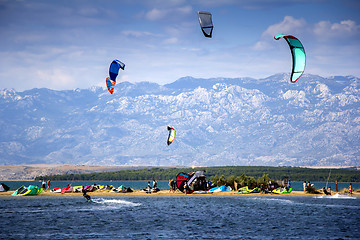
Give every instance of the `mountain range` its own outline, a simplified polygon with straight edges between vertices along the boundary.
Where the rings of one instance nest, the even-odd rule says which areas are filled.
[[[263,79],[243,78],[217,78],[205,79],[185,77],[166,85],[147,82],[133,83],[121,82],[116,85],[114,95],[100,87],[58,91],[42,88],[18,92],[12,89],[0,89],[0,164],[62,164],[182,166],[256,165],[271,166],[360,166],[360,79],[353,76],[343,76],[323,77],[315,75],[305,74],[295,83],[289,83],[289,74],[277,74]],[[171,145],[167,146],[168,124],[176,129],[176,139]]]

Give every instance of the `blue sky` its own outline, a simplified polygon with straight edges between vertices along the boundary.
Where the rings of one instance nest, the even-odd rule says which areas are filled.
[[[105,86],[105,79],[108,75],[108,67],[113,59],[119,59],[126,64],[125,71],[121,72],[118,81],[140,82],[147,81],[166,84],[185,76],[206,78],[217,77],[244,77],[263,78],[273,74],[291,71],[291,55],[285,40],[275,41],[273,36],[279,33],[290,34],[298,37],[304,45],[307,57],[305,73],[316,74],[326,77],[336,75],[351,75],[360,77],[360,1],[356,0],[222,0],[148,0],[95,0],[91,1],[77,0],[0,0],[0,89],[11,88],[19,91],[44,87],[57,90]],[[203,37],[196,14],[198,10],[210,11],[213,15],[214,30],[212,39]]]

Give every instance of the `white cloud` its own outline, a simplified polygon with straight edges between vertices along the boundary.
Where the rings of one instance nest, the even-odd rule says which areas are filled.
[[[262,9],[269,9],[280,8],[285,6],[294,5],[298,5],[302,3],[306,3],[308,2],[312,3],[317,2],[323,2],[323,0],[220,0],[222,1],[216,0],[193,0],[193,2],[195,2],[199,5],[211,8],[228,6],[229,7],[234,7],[242,9],[249,9],[253,10]]]
[[[355,21],[351,20],[344,20],[337,23],[332,23],[329,21],[321,21],[314,24],[309,24],[303,19],[297,19],[291,16],[285,16],[283,20],[279,23],[273,24],[268,27],[261,35],[261,40],[254,45],[254,49],[258,50],[262,50],[266,47],[270,47],[265,43],[273,40],[272,38],[277,34],[289,34],[297,36],[302,36],[305,38],[323,42],[330,42],[346,38],[353,37],[354,40],[356,40],[360,34],[360,26]]]
[[[185,7],[180,7],[176,9],[176,12],[184,14],[188,14],[192,13],[193,10],[191,6],[183,6]]]
[[[314,74],[319,74],[323,76],[334,75],[348,75],[350,72],[356,76],[359,70],[360,27],[354,20],[344,20],[339,22],[321,21],[312,24],[308,23],[303,19],[297,19],[291,16],[286,16],[281,22],[270,25],[266,29],[261,35],[260,39],[253,45],[252,49],[265,54],[264,59],[268,59],[269,56],[276,56],[277,61],[283,61],[275,64],[274,60],[271,60],[273,70],[278,66],[284,66],[289,65],[289,52],[287,47],[277,47],[281,44],[284,46],[287,44],[274,41],[274,35],[282,33],[297,36],[303,42],[307,55],[307,61],[306,72]],[[279,72],[283,72],[285,68],[281,68]]]
[[[273,47],[272,46],[268,41],[258,41],[258,43],[257,41],[253,47],[254,50],[256,50],[260,51],[265,50]]]
[[[285,16],[282,22],[275,24],[271,25],[264,31],[262,35],[263,37],[274,36],[277,34],[295,34],[302,31],[306,26],[306,21],[303,19],[295,19],[294,17],[290,16]]]
[[[141,5],[139,4],[144,4],[150,6],[158,6],[163,8],[167,8],[181,5],[186,3],[186,0],[153,0],[149,1],[137,0],[131,0],[131,2],[138,2],[135,4]]]
[[[171,19],[169,18],[177,17],[190,14],[194,11],[193,10],[191,6],[184,6],[182,7],[161,9],[157,8],[154,8],[149,11],[145,14],[146,19],[153,21],[161,20],[167,17],[167,18]]]
[[[79,14],[85,16],[93,16],[99,14],[99,10],[97,8],[91,7],[83,7],[85,8],[81,8],[79,11]]]
[[[332,23],[329,21],[322,21],[312,24],[307,23],[304,19],[297,19],[291,16],[285,16],[281,22],[270,25],[261,35],[260,39],[252,47],[253,50],[261,51],[274,48],[275,43],[273,37],[277,34],[290,34],[298,37],[308,47],[315,49],[321,48],[324,49],[335,43],[339,43],[340,40],[345,42],[339,46],[341,48],[342,45],[353,45],[355,47],[359,46],[360,26],[354,20],[345,20],[338,22]],[[320,43],[321,41],[321,46],[315,46]],[[347,37],[347,41],[343,40]]]
[[[128,30],[124,30],[126,31],[122,31],[122,34],[129,37],[135,37],[137,38],[141,37],[156,36],[160,36],[153,33],[144,31],[138,31]]]
[[[69,73],[68,69],[63,69],[53,68],[55,69],[51,69],[43,70],[45,69],[40,70],[36,70],[34,73],[34,77],[36,81],[46,83],[44,82],[49,82],[53,88],[58,89],[65,89],[69,86],[73,86],[76,85],[76,78],[70,74]]]
[[[146,14],[146,18],[149,20],[154,21],[159,20],[165,17],[167,12],[166,10],[160,10],[155,8],[151,10]]]
[[[321,40],[326,40],[330,38],[341,38],[341,39],[357,35],[360,33],[360,25],[357,25],[355,21],[349,20],[345,20],[338,23],[333,23],[333,24],[329,21],[322,21],[314,25],[313,33]]]
[[[174,37],[173,38],[169,38],[164,40],[163,43],[166,44],[175,44],[179,42],[178,38]]]
[[[285,16],[283,20],[279,23],[274,24],[269,26],[261,35],[261,39],[253,45],[253,50],[257,50],[260,51],[272,48],[274,43],[274,38],[273,37],[277,34],[284,34],[297,35],[302,33],[306,31],[307,24],[305,20],[303,19],[297,19],[291,16]]]
[[[22,33],[24,34],[19,34],[12,37],[13,41],[17,43],[29,43],[40,42],[45,40],[49,37],[46,36],[46,34],[36,33]]]

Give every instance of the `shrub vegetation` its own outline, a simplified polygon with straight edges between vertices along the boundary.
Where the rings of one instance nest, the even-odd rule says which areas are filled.
[[[225,184],[232,186],[236,182],[241,186],[258,186],[273,180],[281,181],[284,177],[288,177],[292,181],[297,181],[326,182],[328,179],[330,169],[315,169],[295,167],[278,167],[256,166],[226,166],[224,167],[213,167],[179,168],[147,168],[132,170],[125,170],[110,172],[104,172],[80,174],[71,174],[57,175],[39,176],[34,179],[37,180],[45,179],[60,180],[103,180],[107,181],[112,180],[150,180],[154,179],[159,180],[164,180],[175,179],[176,175],[181,172],[191,173],[200,170],[205,170],[206,179],[212,179],[215,184]],[[360,182],[360,171],[355,169],[331,169],[331,175],[328,182],[333,182],[336,180],[339,182]]]

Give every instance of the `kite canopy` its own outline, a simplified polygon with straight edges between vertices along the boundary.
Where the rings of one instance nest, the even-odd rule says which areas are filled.
[[[106,85],[108,90],[112,95],[114,91],[114,87],[116,83],[116,79],[119,73],[120,68],[121,69],[124,70],[125,66],[125,64],[120,61],[116,59],[115,60],[114,59],[110,65],[109,70],[109,77],[106,78]]]
[[[168,138],[167,140],[167,144],[169,145],[174,141],[175,137],[175,129],[169,126],[167,126],[167,128],[169,132]]]
[[[186,190],[186,193],[192,193],[194,190],[190,187],[193,182],[204,174],[205,171],[200,170],[190,174],[182,172],[179,173],[176,178],[176,183],[177,187],[181,192],[185,192],[185,190]],[[186,183],[188,187],[185,189],[185,185]]]
[[[232,190],[230,186],[227,186],[223,185],[219,187],[216,187],[209,189],[209,192],[228,192]]]
[[[200,25],[203,33],[205,37],[209,37],[210,38],[212,37],[213,25],[212,20],[212,16],[210,12],[202,11],[198,11],[198,16]]]
[[[9,190],[10,189],[6,184],[2,183],[0,185],[0,192],[5,192]]]
[[[292,55],[293,63],[290,81],[294,83],[300,78],[303,73],[305,69],[306,61],[305,51],[303,46],[301,42],[295,37],[290,35],[280,34],[276,34],[278,35],[274,36],[275,40],[280,40],[278,39],[284,38],[287,42],[290,48]]]
[[[19,196],[32,195],[36,195],[40,194],[43,190],[43,189],[33,185],[29,185],[29,187],[22,186],[15,191],[12,195],[15,196]]]
[[[178,189],[182,192],[184,192],[184,184],[186,183],[190,176],[189,174],[182,172],[181,172],[177,175],[176,180],[176,184]]]
[[[292,188],[286,189],[288,188],[278,188],[274,190],[271,192],[277,194],[290,193],[292,190]]]
[[[112,95],[114,91],[114,89],[113,84],[114,86],[114,84],[108,76],[106,79],[106,85],[108,90]]]
[[[125,64],[120,61],[116,59],[110,64],[109,72],[110,80],[113,81],[113,85],[117,84],[116,83],[116,79],[119,73],[120,68],[121,69],[124,70],[125,66]]]

